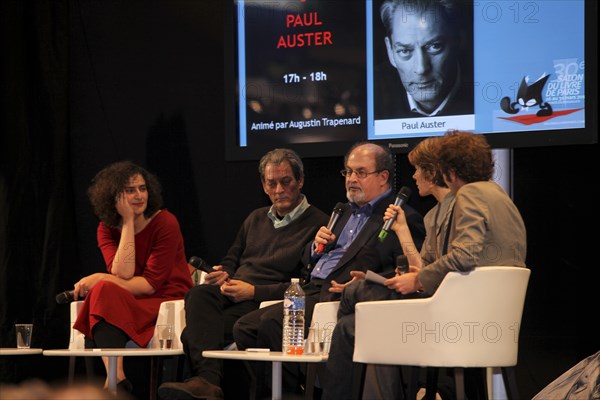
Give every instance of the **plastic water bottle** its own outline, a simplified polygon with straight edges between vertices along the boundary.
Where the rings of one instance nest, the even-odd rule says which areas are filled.
[[[299,283],[299,278],[291,278],[291,284],[284,294],[283,311],[283,327],[282,348],[283,354],[292,355],[302,355],[304,351],[304,324],[305,302],[305,295]]]

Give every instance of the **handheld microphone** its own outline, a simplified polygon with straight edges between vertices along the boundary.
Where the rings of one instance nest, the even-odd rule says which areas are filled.
[[[327,229],[332,230],[335,225],[343,213],[343,203],[339,202],[335,205],[335,206],[329,220],[327,227]],[[319,255],[323,253],[325,247],[325,243],[320,243],[317,247],[315,253]]]
[[[394,205],[401,206],[407,201],[411,194],[411,189],[405,186],[400,189],[397,195]],[[394,217],[389,219],[385,221],[384,225],[378,236],[380,242],[384,241],[395,219],[396,215]]]
[[[402,275],[403,274],[408,272],[409,270],[409,265],[408,260],[406,255],[398,255],[396,258],[396,267],[398,274]]]
[[[207,273],[210,273],[215,271],[206,261],[199,257],[195,256],[191,256],[188,261],[188,263],[197,269],[203,271]]]
[[[60,293],[56,295],[55,299],[58,304],[66,304],[71,302],[74,301],[74,291],[72,290],[68,290],[70,291],[65,291]],[[87,292],[83,292],[85,293],[77,298],[82,299],[87,295]]]

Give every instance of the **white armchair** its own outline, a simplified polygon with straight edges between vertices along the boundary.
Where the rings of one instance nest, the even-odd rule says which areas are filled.
[[[312,318],[311,325],[320,327],[325,328],[329,327],[334,328],[337,323],[337,314],[339,307],[339,301],[332,301],[328,302],[321,302],[316,304],[314,309]]]
[[[185,316],[184,299],[166,301],[161,304],[158,315],[156,325],[167,324],[172,324],[174,335],[172,344],[172,348],[179,349],[183,348],[180,337],[182,332],[186,325]],[[83,301],[75,301],[70,304],[70,324],[71,328],[70,335],[69,349],[85,349],[84,335],[80,332],[73,328],[75,322],[83,304]],[[158,348],[157,340],[155,340],[156,334],[156,327],[154,335],[147,347],[150,348]],[[129,341],[126,347],[138,347],[133,341]]]
[[[452,272],[447,275],[432,298],[365,302],[356,304],[356,334],[353,361],[363,363],[432,367],[454,367],[457,395],[457,399],[464,398],[463,368],[471,367],[502,368],[511,399],[518,399],[514,371],[508,368],[517,364],[520,325],[530,270],[526,268],[489,266],[477,268],[469,273]]]
[[[185,302],[182,298],[177,300],[171,300],[163,302],[161,304],[158,315],[156,325],[157,326],[164,324],[171,324],[173,327],[173,333],[174,333],[172,345],[172,349],[184,349],[181,340],[181,334],[186,325],[185,314]],[[154,334],[154,335],[147,347],[150,348],[158,348],[156,326]]]
[[[162,302],[159,311],[156,326],[167,323],[173,325],[173,335],[172,349],[184,349],[180,337],[182,332],[186,325],[185,316],[184,299],[172,300]],[[69,350],[79,350],[85,348],[85,342],[84,335],[80,332],[73,328],[78,315],[83,305],[84,301],[75,301],[70,304],[70,333]],[[69,382],[73,382],[75,366],[75,356],[71,356],[69,362],[69,369],[68,376]],[[158,348],[158,340],[155,340],[157,332],[155,327],[154,336],[146,348]],[[133,341],[129,341],[125,347],[138,347]]]

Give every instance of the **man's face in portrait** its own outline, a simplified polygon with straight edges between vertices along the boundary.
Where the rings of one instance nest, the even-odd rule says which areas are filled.
[[[391,36],[384,38],[390,63],[397,69],[404,88],[421,106],[426,112],[433,112],[445,98],[452,88],[457,77],[457,61],[456,56],[457,50],[454,35],[447,21],[435,10],[429,10],[423,13],[401,6],[395,10],[393,15]]]

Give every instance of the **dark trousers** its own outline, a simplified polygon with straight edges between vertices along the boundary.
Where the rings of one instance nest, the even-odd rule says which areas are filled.
[[[101,320],[94,326],[93,331],[94,341],[90,340],[86,336],[85,341],[85,348],[121,348],[126,346],[126,344],[130,339],[128,335],[118,327],[108,323],[104,320]]]
[[[188,359],[192,374],[203,377],[211,383],[220,386],[223,375],[223,360],[205,358],[201,355],[203,350],[222,350],[224,346],[233,342],[233,325],[242,316],[258,308],[258,304],[253,301],[247,301],[236,303],[221,294],[219,286],[211,285],[198,285],[188,291],[185,297],[186,327],[183,331],[181,337],[185,353]]]
[[[352,360],[355,341],[355,304],[362,301],[395,299],[402,298],[402,295],[381,285],[372,283],[363,280],[345,287],[338,312],[338,320],[332,336],[332,341],[327,363],[327,378],[325,382],[322,400],[352,399],[352,394],[354,364]]]

